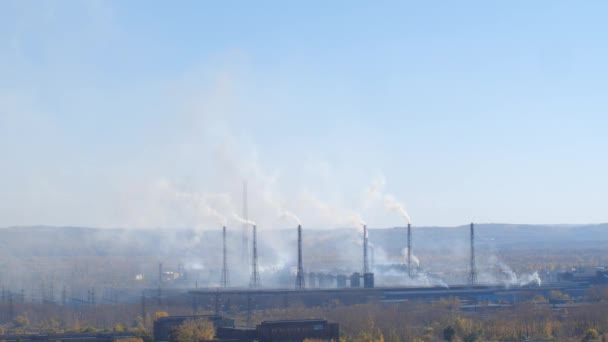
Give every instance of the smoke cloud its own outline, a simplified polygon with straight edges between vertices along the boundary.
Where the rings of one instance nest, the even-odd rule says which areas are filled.
[[[371,200],[381,200],[384,206],[387,210],[392,211],[397,213],[404,219],[407,224],[411,224],[411,219],[409,215],[405,209],[404,205],[398,201],[394,196],[390,194],[384,193],[386,182],[383,176],[380,176],[373,180],[368,189],[368,195]]]
[[[280,213],[279,217],[285,219],[290,219],[294,221],[299,225],[302,223],[300,219],[294,214],[288,211],[284,210]]]
[[[233,214],[233,218],[239,222],[243,224],[254,226],[257,224],[253,221],[245,219],[234,213]]]

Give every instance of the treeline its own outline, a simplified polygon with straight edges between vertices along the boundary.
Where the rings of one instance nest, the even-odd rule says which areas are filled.
[[[552,293],[551,298],[535,297],[527,302],[514,305],[504,305],[480,304],[475,306],[465,305],[457,298],[446,298],[430,303],[411,302],[389,303],[374,302],[365,304],[347,305],[336,302],[316,307],[308,307],[295,303],[281,309],[257,310],[247,311],[236,308],[226,315],[236,320],[238,325],[255,325],[265,320],[286,319],[324,318],[340,324],[342,341],[368,341],[516,341],[532,340],[557,341],[601,341],[604,334],[608,334],[608,287],[594,287],[585,295],[586,302],[572,301],[559,293]],[[111,331],[132,331],[149,341],[154,319],[167,314],[174,315],[208,314],[212,313],[209,307],[199,307],[195,312],[191,305],[149,305],[144,312],[140,304],[104,305],[85,308],[71,308],[48,304],[14,304],[14,318],[4,320],[0,333],[45,333]],[[551,304],[549,299],[561,299],[558,304]],[[193,328],[183,333],[188,335]]]
[[[330,307],[307,308],[303,307],[294,307],[257,312],[254,321],[274,319],[294,319],[324,317],[331,321],[340,323],[341,334],[343,341],[377,341],[517,341],[538,340],[561,341],[600,341],[599,337],[605,332],[608,333],[608,302],[599,302],[559,309],[547,303],[527,303],[496,309],[481,306],[477,312],[462,312],[458,298],[449,298],[432,304],[412,303],[375,303],[346,306],[336,304]]]

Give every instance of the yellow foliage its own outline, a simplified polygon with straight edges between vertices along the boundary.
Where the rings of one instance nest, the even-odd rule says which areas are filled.
[[[174,334],[175,337],[178,342],[197,342],[201,340],[212,340],[215,336],[215,330],[212,322],[202,319],[196,320],[189,320],[180,325],[175,331]]]
[[[169,313],[164,311],[157,311],[156,313],[155,311],[154,319],[155,321],[159,319],[159,318],[168,317],[169,315]]]

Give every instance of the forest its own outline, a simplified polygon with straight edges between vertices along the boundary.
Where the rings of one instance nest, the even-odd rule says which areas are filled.
[[[500,305],[489,303],[481,303],[472,310],[458,298],[444,298],[430,302],[400,302],[396,303],[374,302],[352,305],[333,302],[323,306],[309,307],[293,302],[287,307],[248,312],[236,309],[222,314],[236,320],[237,325],[255,325],[266,320],[323,318],[340,324],[341,340],[346,341],[564,341],[604,341],[608,336],[608,287],[598,286],[590,288],[583,298],[569,298],[564,294],[554,291],[548,298],[537,296],[525,302],[513,305]],[[54,304],[2,303],[0,307],[5,318],[10,314],[15,315],[1,326],[0,333],[94,332],[99,331],[133,332],[144,341],[150,341],[153,320],[168,315],[210,314],[214,312],[202,306],[195,313],[189,305],[150,305],[142,318],[141,305],[135,304],[100,305],[87,308],[76,308],[64,307]],[[200,339],[199,333],[209,336],[209,327],[191,321],[179,330],[183,341]]]

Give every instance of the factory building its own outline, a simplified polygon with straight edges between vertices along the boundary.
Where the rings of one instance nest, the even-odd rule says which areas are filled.
[[[255,327],[236,327],[234,320],[217,315],[195,315],[191,316],[172,316],[159,318],[154,323],[154,342],[169,342],[175,340],[172,334],[179,326],[187,321],[201,319],[211,321],[214,325],[216,333],[216,338],[212,341],[234,341],[251,342],[255,341],[264,342],[282,341],[289,342],[289,341],[300,342],[308,339],[312,339],[322,341],[339,341],[339,324],[335,323],[330,323],[323,319],[299,320],[265,321]]]

